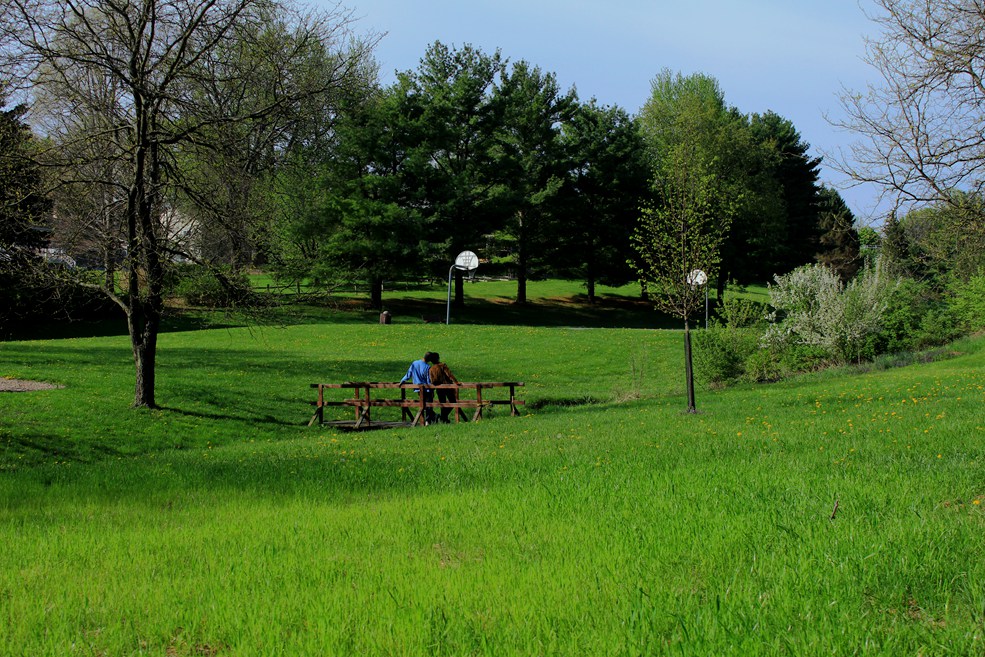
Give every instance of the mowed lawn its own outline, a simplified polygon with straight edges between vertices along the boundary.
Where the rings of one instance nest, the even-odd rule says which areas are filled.
[[[985,341],[958,342],[946,361],[868,373],[824,373],[773,385],[698,392],[699,415],[684,415],[681,333],[670,331],[472,326],[326,324],[275,328],[238,328],[168,333],[161,337],[157,411],[131,411],[132,369],[126,337],[0,343],[0,376],[51,381],[64,389],[0,395],[0,651],[7,655],[816,655],[985,655]],[[315,381],[396,380],[425,349],[438,350],[462,380],[521,380],[528,407],[522,417],[495,416],[480,423],[359,433],[307,426]]]

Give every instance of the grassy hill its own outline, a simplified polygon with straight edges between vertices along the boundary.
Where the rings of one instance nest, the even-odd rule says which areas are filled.
[[[549,318],[518,325],[398,323],[386,326],[347,317],[346,322],[173,331],[161,336],[157,411],[131,411],[132,365],[125,335],[0,343],[0,376],[51,381],[63,389],[0,395],[0,655],[517,654],[735,654],[982,654],[985,619],[985,419],[985,349],[981,338],[956,344],[948,360],[879,372],[827,372],[777,384],[698,393],[699,415],[684,415],[680,333],[666,330],[561,328]],[[481,423],[357,433],[308,426],[311,381],[396,380],[425,349],[437,350],[462,380],[523,380],[524,417],[496,416]]]

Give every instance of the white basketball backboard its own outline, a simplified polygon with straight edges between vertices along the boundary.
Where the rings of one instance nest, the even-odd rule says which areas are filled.
[[[468,251],[462,251],[456,258],[454,266],[457,269],[467,270],[470,271],[478,268],[479,260],[475,253]]]

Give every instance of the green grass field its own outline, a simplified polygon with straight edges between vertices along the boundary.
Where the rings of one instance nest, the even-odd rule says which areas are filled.
[[[50,381],[64,389],[0,395],[0,655],[985,655],[985,340],[956,343],[952,359],[871,373],[823,373],[777,384],[698,393],[699,415],[684,415],[681,335],[665,330],[562,328],[551,318],[521,326],[400,322],[390,326],[351,320],[346,322],[173,331],[160,336],[158,411],[131,411],[132,365],[125,335],[0,343],[0,376]],[[462,380],[523,380],[528,410],[522,418],[499,415],[481,423],[357,433],[307,426],[314,381],[396,380],[424,349],[438,350]]]

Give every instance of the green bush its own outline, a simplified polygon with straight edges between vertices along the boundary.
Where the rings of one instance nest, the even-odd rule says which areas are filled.
[[[818,345],[802,344],[791,344],[781,351],[772,354],[779,364],[779,368],[793,372],[801,372],[816,371],[828,366],[835,360],[828,350]]]
[[[976,330],[976,306],[978,313],[985,312],[985,284],[975,284],[974,280],[960,287],[952,286],[954,295],[950,303],[943,299],[930,283],[911,279],[902,279],[896,289],[888,296],[887,307],[879,334],[868,346],[873,355],[914,351],[942,345],[955,339],[965,332]],[[978,327],[985,326],[985,317],[979,314]]]
[[[221,308],[239,305],[249,302],[252,294],[248,277],[244,274],[236,274],[210,271],[206,269],[199,268],[192,271],[183,271],[178,278],[174,291],[175,295],[184,299],[189,305],[196,306]]]
[[[746,360],[759,349],[759,328],[765,323],[766,305],[731,294],[724,297],[715,312],[716,317],[709,329],[695,333],[694,366],[698,380],[712,387],[719,387],[742,380],[746,374]]]
[[[919,339],[915,348],[923,348],[942,345],[955,340],[963,334],[961,322],[956,315],[954,308],[945,304],[940,304],[926,312],[921,321],[918,335]]]
[[[695,350],[693,354],[695,370],[698,380],[712,386],[726,385],[741,379],[745,373],[745,360],[758,349],[758,331],[714,325],[707,330],[694,333]]]
[[[716,315],[719,321],[725,326],[733,328],[746,328],[764,324],[767,312],[765,304],[728,294],[720,303],[716,309]]]
[[[899,353],[920,348],[925,337],[920,325],[939,299],[928,283],[904,278],[888,297],[886,310],[883,318],[882,327],[877,340],[877,350],[881,353]]]
[[[753,351],[745,360],[743,365],[744,371],[744,378],[748,381],[756,383],[765,383],[778,381],[784,377],[789,371],[776,352],[768,348],[761,348]]]
[[[973,332],[985,329],[985,273],[970,278],[966,283],[952,285],[953,296],[952,306],[955,318],[965,331]]]

